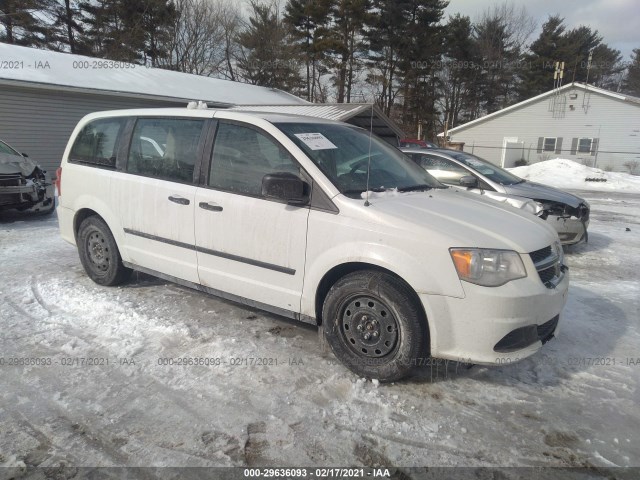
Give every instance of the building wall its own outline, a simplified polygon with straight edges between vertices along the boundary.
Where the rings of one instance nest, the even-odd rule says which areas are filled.
[[[592,92],[590,93],[578,88],[573,88],[566,91],[557,97],[551,96],[529,105],[506,113],[455,132],[449,133],[452,141],[465,142],[464,150],[485,158],[499,165],[502,163],[504,138],[512,137],[517,139],[520,156],[531,163],[559,157],[566,158],[591,166],[597,161],[596,167],[603,168],[610,167],[617,171],[629,171],[623,164],[631,160],[640,160],[640,105],[633,104]],[[597,160],[595,153],[595,144],[592,153],[573,152],[572,146],[577,138],[581,137],[598,139]],[[553,152],[538,152],[539,137],[557,137],[559,143],[562,138],[562,146]],[[588,106],[583,109],[583,103]]]
[[[130,98],[105,95],[64,92],[61,91],[5,86],[0,89],[0,138],[21,152],[26,153],[52,175],[60,164],[62,156],[68,140],[78,121],[86,114],[97,111],[132,108],[167,107],[183,105],[183,102],[178,103]]]

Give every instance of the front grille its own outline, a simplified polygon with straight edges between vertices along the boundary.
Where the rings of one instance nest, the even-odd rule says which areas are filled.
[[[551,256],[552,252],[552,250],[551,246],[549,246],[544,248],[530,253],[531,258],[534,264],[535,264]]]
[[[555,288],[557,283],[556,281],[562,274],[562,267],[558,255],[553,251],[551,245],[542,249],[532,252],[529,254],[534,264],[542,282],[547,288]]]
[[[19,174],[0,174],[0,187],[13,186],[20,186],[21,184],[21,175]]]
[[[542,282],[546,284],[546,283],[551,281],[556,275],[556,268],[557,267],[554,266],[538,271],[539,276]]]
[[[552,318],[552,319],[541,325],[537,326],[537,330],[538,338],[543,344],[547,343],[553,336],[553,334],[557,327],[559,319],[559,314]]]

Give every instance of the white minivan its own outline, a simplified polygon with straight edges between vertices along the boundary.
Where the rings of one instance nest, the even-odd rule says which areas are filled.
[[[393,147],[362,129],[347,124],[301,116],[194,108],[111,111],[91,114],[81,120],[72,134],[58,172],[59,206],[57,210],[62,238],[78,247],[80,259],[89,277],[102,286],[124,283],[133,269],[270,312],[318,325],[335,355],[356,374],[385,381],[397,381],[430,357],[482,364],[508,363],[530,356],[557,333],[559,316],[567,297],[568,275],[557,233],[543,221],[527,213],[442,184]]]

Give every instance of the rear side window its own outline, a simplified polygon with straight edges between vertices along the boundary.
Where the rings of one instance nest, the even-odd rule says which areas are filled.
[[[198,154],[198,147],[203,130],[205,121],[200,119],[171,118],[151,118],[149,119],[139,119],[136,123],[133,133],[127,163],[127,172],[136,174],[173,181],[191,183]]]
[[[261,196],[262,188],[262,179],[266,174],[285,172],[300,176],[300,167],[284,147],[266,135],[252,128],[221,122],[218,127],[213,154],[213,159],[208,184],[212,187],[228,191],[254,196]]]
[[[122,118],[111,118],[107,119],[97,120],[89,123],[79,133],[72,147],[68,161],[107,167],[115,168],[118,140],[126,120]]]

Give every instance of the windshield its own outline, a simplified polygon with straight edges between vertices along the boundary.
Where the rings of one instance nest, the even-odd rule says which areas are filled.
[[[469,167],[493,181],[502,185],[510,185],[520,183],[522,183],[524,180],[489,162],[477,156],[461,152],[451,152],[447,151],[448,155],[463,163]]]
[[[6,144],[4,142],[0,141],[0,153],[2,153],[12,155],[21,155],[16,151],[10,147]]]
[[[424,170],[416,165],[404,154],[384,141],[362,129],[346,125],[319,123],[275,123],[297,146],[301,148],[343,194],[356,198],[367,190],[367,170],[370,164],[369,179],[369,191],[383,191],[395,188],[400,191],[425,190],[432,188],[447,188]]]

